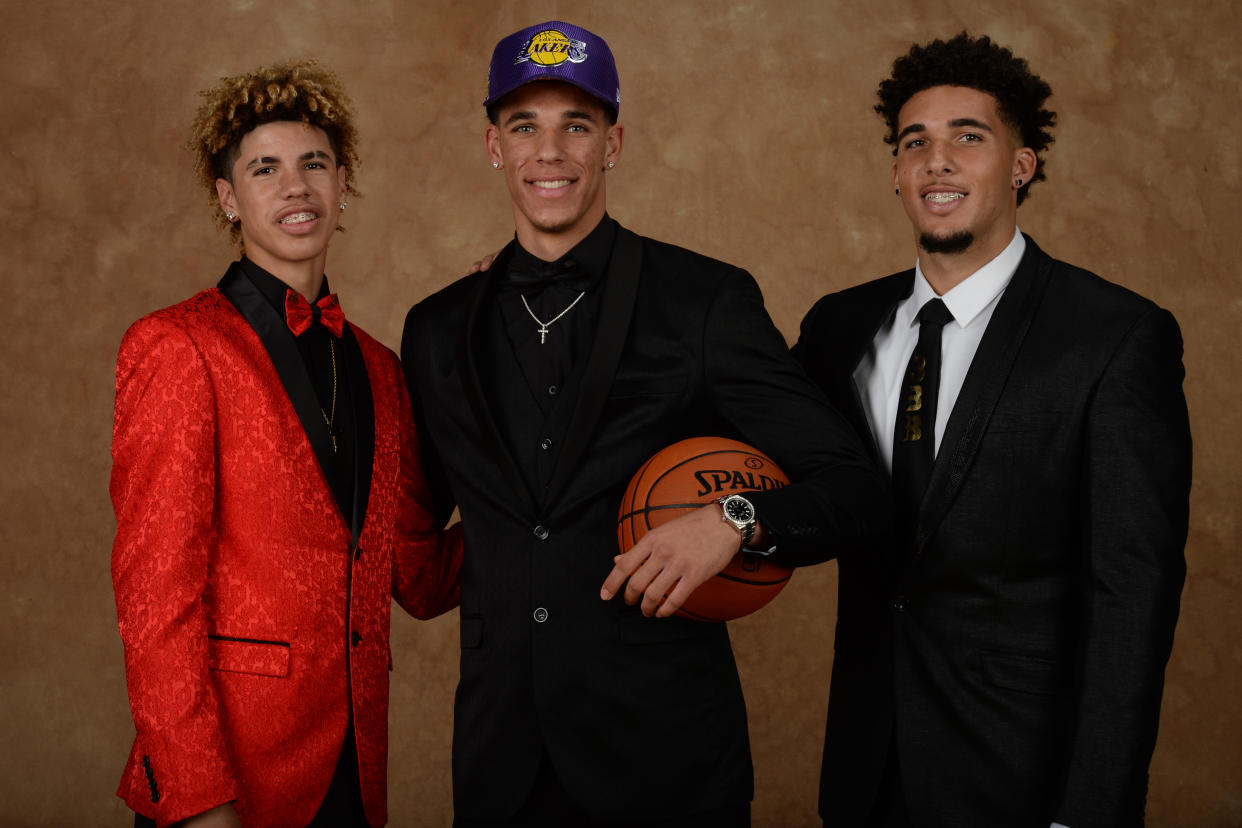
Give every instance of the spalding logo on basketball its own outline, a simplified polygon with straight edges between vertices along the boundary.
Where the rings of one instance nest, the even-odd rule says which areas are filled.
[[[749,445],[733,440],[715,437],[699,437],[680,441],[658,452],[640,468],[629,483],[621,503],[617,532],[621,552],[628,551],[647,531],[724,496],[787,486],[789,480],[773,461]],[[721,572],[698,587],[676,613],[695,620],[718,622],[742,617],[764,606],[784,588],[793,571],[762,557],[739,552]]]

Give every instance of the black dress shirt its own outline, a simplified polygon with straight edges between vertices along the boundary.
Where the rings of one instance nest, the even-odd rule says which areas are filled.
[[[325,418],[330,418],[337,451],[328,458],[320,458],[323,471],[347,524],[351,523],[355,483],[356,419],[349,387],[346,348],[358,348],[347,325],[341,338],[337,338],[321,324],[313,324],[295,340]],[[241,263],[244,273],[277,311],[281,319],[285,319],[285,298],[289,285],[243,256]],[[330,294],[328,281],[325,275],[314,301]],[[335,393],[335,412],[332,406]]]
[[[606,215],[591,233],[556,262],[546,262],[534,256],[516,243],[500,282],[497,297],[504,329],[533,396],[543,414],[548,415],[557,397],[565,388],[578,358],[588,353],[593,341],[603,291],[602,287],[616,233],[616,222]],[[540,325],[533,316],[546,323],[547,334],[541,343]],[[577,304],[554,322],[549,322],[567,309],[577,300]]]

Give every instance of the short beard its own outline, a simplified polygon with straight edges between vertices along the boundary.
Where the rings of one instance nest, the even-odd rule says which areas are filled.
[[[920,235],[919,246],[929,254],[958,254],[964,252],[972,245],[974,240],[973,233],[968,230],[960,230],[945,236],[937,236],[930,233],[924,233]]]

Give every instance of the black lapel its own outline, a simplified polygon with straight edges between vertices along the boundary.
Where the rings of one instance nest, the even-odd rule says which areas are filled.
[[[803,334],[792,350],[810,377],[820,386],[839,413],[849,422],[869,451],[877,467],[883,466],[879,440],[891,439],[891,435],[874,436],[857,386],[853,378],[858,366],[871,346],[879,329],[890,317],[896,305],[912,291],[914,270],[910,270],[828,295],[814,307],[802,324]]]
[[[618,225],[604,286],[604,295],[597,333],[583,377],[566,438],[544,500],[545,506],[553,503],[570,478],[577,470],[582,456],[588,448],[598,420],[606,403],[628,335],[641,274],[642,254],[640,236]]]
[[[355,545],[361,535],[368,505],[375,445],[375,430],[374,403],[366,363],[359,344],[349,324],[346,324],[341,341],[347,362],[346,375],[353,408],[355,428],[355,459],[352,513],[350,517],[350,526]]]
[[[251,325],[262,343],[293,406],[326,480],[328,459],[332,454],[331,436],[323,417],[317,396],[293,338],[290,334],[286,322],[245,275],[239,263],[233,263],[217,287]]]
[[[457,362],[463,387],[474,414],[487,449],[510,488],[520,499],[526,513],[532,515],[537,513],[535,500],[503,438],[488,405],[479,374],[475,356],[476,350],[487,346],[478,340],[478,329],[481,313],[485,316],[489,298],[494,296],[493,283],[499,274],[504,273],[514,242],[510,242],[495,259],[489,271],[479,274],[475,284],[467,299],[459,332]]]
[[[910,295],[913,288],[915,271],[912,269],[878,281],[869,286],[874,294],[862,302],[848,303],[849,315],[843,322],[844,331],[841,354],[846,369],[841,377],[842,387],[841,400],[849,400],[845,416],[853,422],[858,433],[867,446],[878,468],[884,468],[883,456],[880,450],[880,441],[892,439],[890,432],[874,435],[853,374],[872,344],[879,329],[889,318],[897,304]],[[823,354],[826,359],[837,358],[831,354]]]
[[[975,458],[983,435],[1012,369],[1014,362],[1040,303],[1050,275],[1051,259],[1026,236],[1026,249],[1018,268],[1002,296],[981,340],[949,419],[920,513],[919,529],[916,539],[916,554],[920,554],[951,505]]]

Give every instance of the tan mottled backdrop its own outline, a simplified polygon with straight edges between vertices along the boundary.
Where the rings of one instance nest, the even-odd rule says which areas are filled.
[[[6,469],[0,501],[3,601],[0,611],[0,824],[8,826],[123,826],[130,818],[113,793],[132,736],[108,570],[113,521],[107,494],[114,358],[119,339],[132,319],[214,284],[234,254],[194,181],[184,141],[198,91],[219,77],[290,56],[316,56],[341,74],[361,113],[364,197],[352,203],[328,264],[352,318],[395,348],[405,308],[505,241],[513,229],[503,183],[483,155],[481,103],[491,45],[520,26],[563,15],[606,36],[619,60],[627,141],[619,167],[609,175],[611,212],[631,228],[749,267],[763,286],[773,317],[789,338],[815,297],[913,263],[907,224],[889,186],[890,157],[871,107],[876,83],[910,42],[970,29],[1010,45],[1051,82],[1060,122],[1047,173],[1018,217],[1046,250],[1150,296],[1176,314],[1184,329],[1196,458],[1187,581],[1150,785],[1150,826],[1242,826],[1242,619],[1238,599],[1239,410],[1242,234],[1240,13],[1234,0],[1134,4],[1120,0],[806,0],[479,1],[419,0],[132,0],[118,3],[4,0],[0,17],[4,242],[0,430]],[[751,715],[756,774],[755,826],[815,826],[815,794],[835,619],[835,564],[800,572],[778,603],[732,628]],[[390,799],[393,826],[447,826],[450,821],[449,734],[457,652],[457,613],[427,624],[395,615]]]

